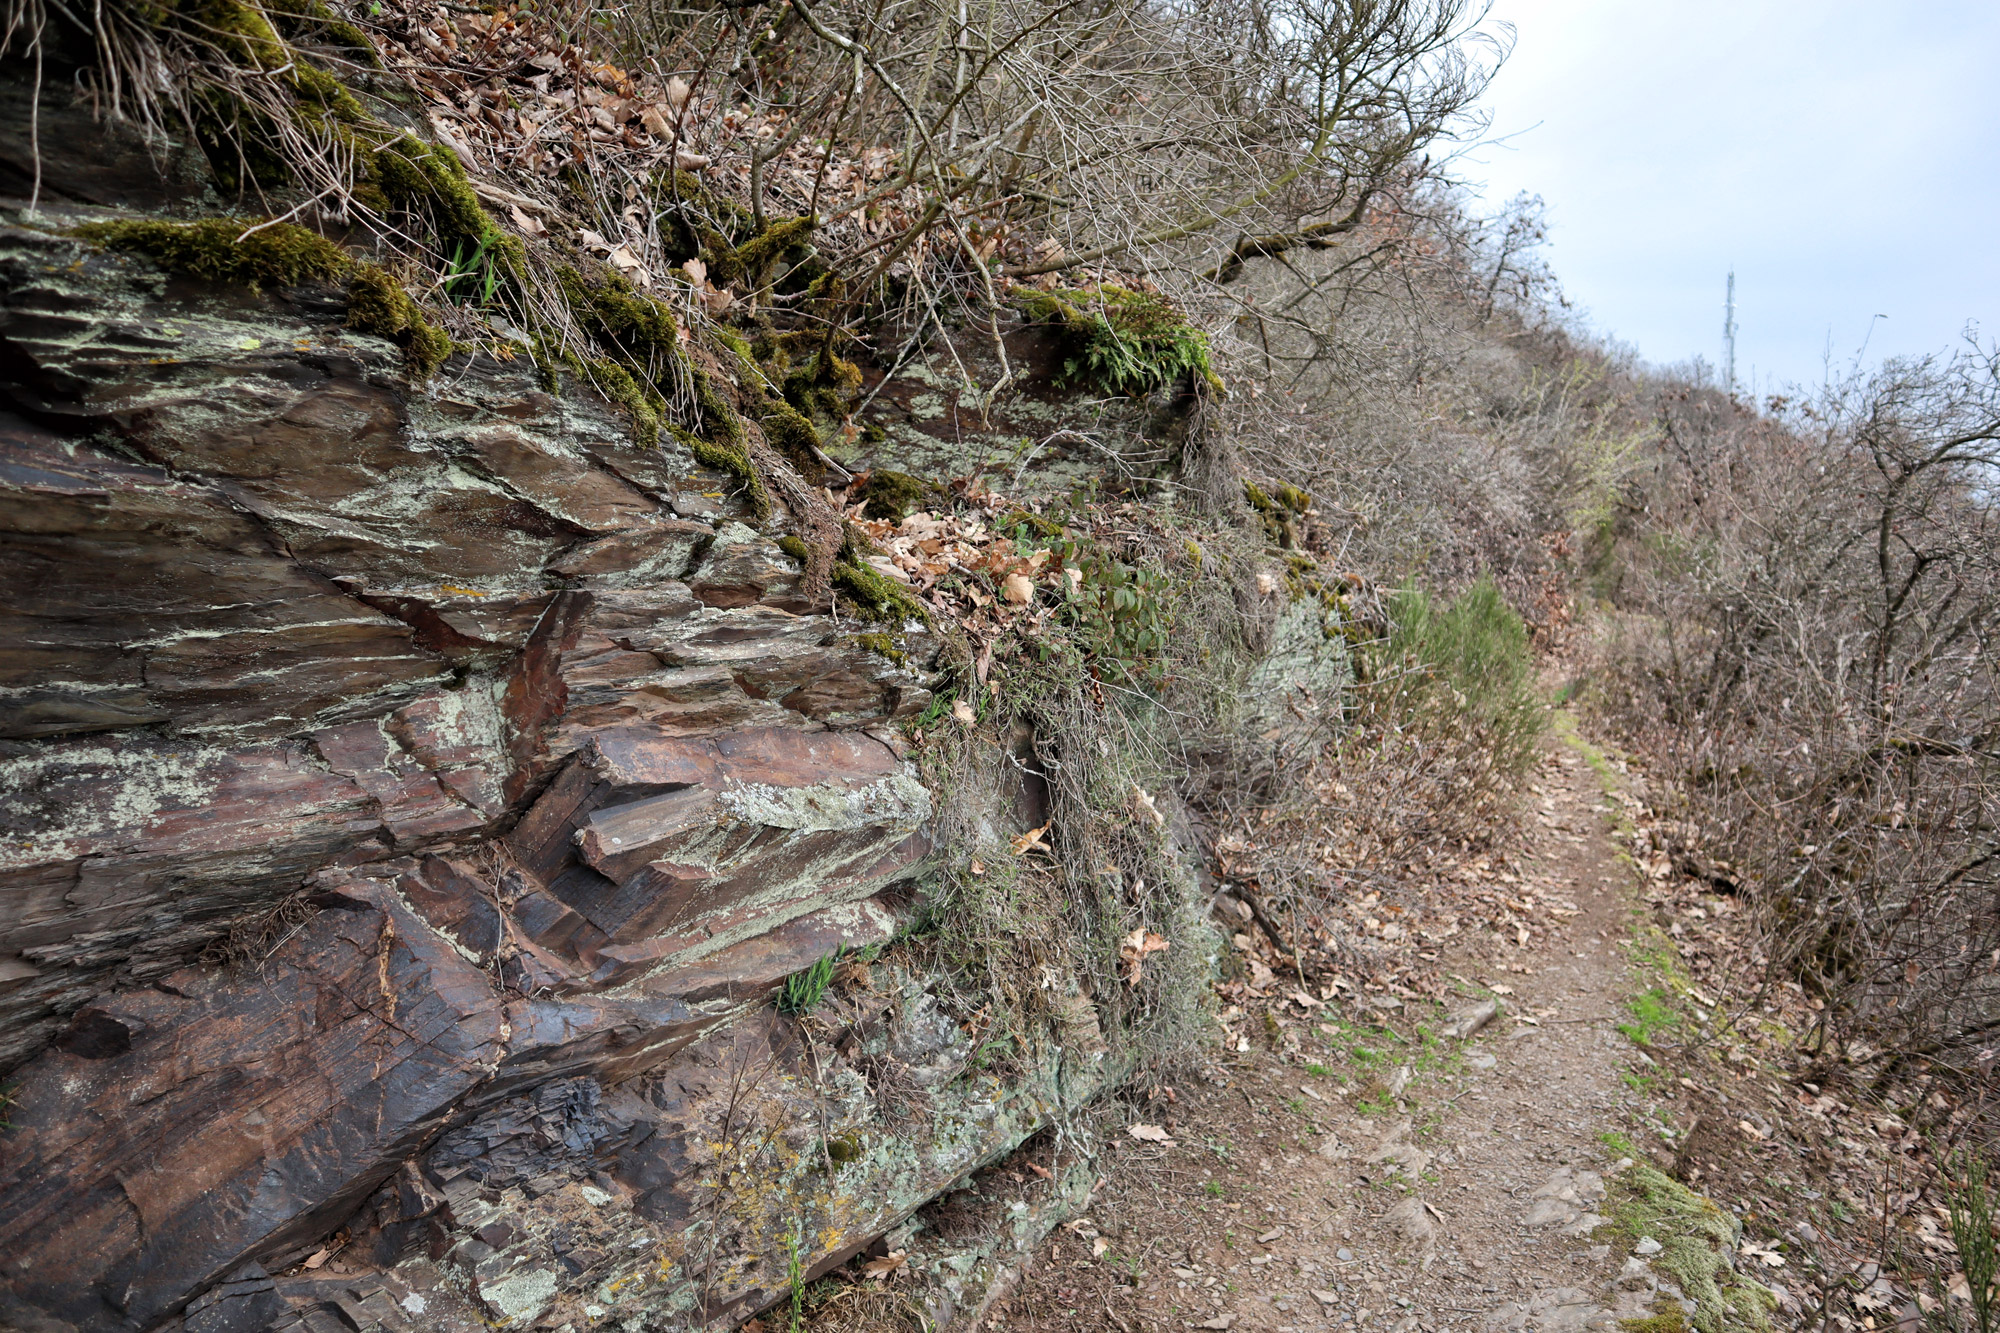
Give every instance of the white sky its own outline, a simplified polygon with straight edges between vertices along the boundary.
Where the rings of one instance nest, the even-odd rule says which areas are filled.
[[[1843,366],[1867,338],[1867,360],[1952,346],[1969,320],[2000,338],[2000,2],[1951,0],[1890,4],[1838,0],[1496,0],[1488,24],[1513,23],[1517,45],[1485,99],[1495,137],[1458,166],[1494,206],[1523,190],[1544,197],[1552,226],[1547,258],[1587,323],[1661,365],[1700,356],[1719,363],[1725,272],[1737,272],[1737,374],[1747,388],[1753,364],[1763,392],[1777,381],[1819,383],[1828,346]]]

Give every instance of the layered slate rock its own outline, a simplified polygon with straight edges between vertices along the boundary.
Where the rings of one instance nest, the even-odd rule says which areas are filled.
[[[449,392],[410,394],[391,346],[344,330],[336,294],[300,288],[282,297],[196,283],[46,233],[0,231],[0,333],[13,412],[0,408],[0,575],[15,592],[0,615],[0,1067],[29,1055],[101,987],[155,977],[304,882],[314,868],[478,844],[517,820],[573,753],[602,728],[641,727],[695,736],[742,727],[865,727],[923,708],[922,682],[832,617],[792,606],[797,567],[685,453],[636,448],[601,403],[547,393],[526,366],[480,358],[457,369]],[[694,575],[756,597],[711,607],[682,580]]]
[[[0,1325],[55,1333],[677,1328],[740,1320],[902,1224],[919,1205],[1101,1089],[1109,1076],[1090,998],[1051,981],[1062,1023],[1016,1036],[1003,1076],[974,1060],[990,1020],[946,1006],[906,945],[872,957],[921,918],[932,799],[901,755],[900,724],[928,708],[935,644],[923,625],[868,623],[804,596],[800,569],[728,476],[701,468],[673,435],[649,448],[585,385],[546,381],[524,356],[458,353],[431,384],[410,384],[399,347],[349,330],[341,290],[214,285],[69,238],[63,199],[112,208],[192,207],[198,173],[162,183],[148,147],[55,93],[43,101],[42,219],[0,229],[0,693],[0,1083],[10,1098],[0,1139]],[[774,991],[832,955],[839,977],[813,1015],[777,1013]],[[17,134],[0,134],[0,191],[30,179]],[[25,91],[0,76],[0,125],[23,123]],[[966,439],[967,422],[924,417],[933,444]]]
[[[928,791],[908,776],[888,745],[865,736],[760,727],[702,740],[624,729],[599,733],[580,751],[506,840],[518,863],[568,914],[536,904],[547,925],[535,942],[575,957],[602,984],[614,984],[664,962],[685,961],[780,923],[816,905],[864,896],[917,863],[928,848],[919,830],[931,813]]]
[[[900,921],[895,908],[871,902],[824,909],[713,958],[705,967],[664,974],[639,995],[551,999],[510,992],[402,904],[391,884],[349,878],[317,894],[318,912],[280,948],[235,975],[191,970],[87,1006],[23,1077],[0,1188],[0,1270],[15,1297],[80,1329],[150,1327],[217,1282],[242,1283],[245,1265],[276,1264],[351,1217],[379,1186],[428,1204],[367,1213],[391,1234],[373,1245],[385,1266],[410,1256],[413,1235],[451,1235],[430,1182],[504,1174],[524,1149],[499,1130],[488,1106],[545,1105],[572,1086],[613,1087],[653,1070],[818,956],[885,940]],[[430,1144],[451,1165],[438,1173],[418,1169]],[[673,1179],[656,1163],[647,1178]],[[472,1126],[437,1136],[470,1116]]]
[[[246,1262],[321,1234],[362,1201],[399,1162],[430,1139],[465,1095],[487,1078],[508,1047],[505,1006],[481,974],[387,894],[349,886],[245,983],[195,971],[173,974],[154,987],[109,996],[84,1008],[19,1084],[0,1194],[0,1268],[18,1296],[81,1327],[150,1326]]]
[[[590,394],[549,390],[526,363],[459,357],[436,387],[413,390],[391,345],[347,331],[337,291],[219,289],[41,231],[0,228],[0,575],[16,593],[0,610],[0,1068],[13,1099],[0,1167],[0,1322],[54,1330],[477,1329],[610,1321],[633,1330],[745,1317],[781,1293],[791,1259],[824,1269],[1103,1084],[1097,1047],[1020,1049],[1008,1080],[969,1067],[977,1025],[945,1014],[918,974],[853,962],[809,1024],[771,1009],[773,991],[819,959],[883,944],[914,921],[933,811],[895,727],[930,704],[923,626],[864,624],[801,597],[798,566],[721,478],[671,444],[643,449]]]

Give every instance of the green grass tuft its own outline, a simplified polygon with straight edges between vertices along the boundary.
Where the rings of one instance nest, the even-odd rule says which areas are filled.
[[[1634,1018],[1634,1022],[1617,1025],[1617,1030],[1635,1043],[1644,1046],[1651,1045],[1658,1032],[1674,1030],[1682,1024],[1683,1017],[1672,1003],[1672,996],[1668,991],[1656,987],[1640,993],[1628,1000],[1628,1006]]]
[[[841,945],[831,954],[824,957],[786,979],[776,1000],[778,1012],[797,1017],[809,1013],[818,1006],[830,985],[838,963],[845,953],[845,946]]]

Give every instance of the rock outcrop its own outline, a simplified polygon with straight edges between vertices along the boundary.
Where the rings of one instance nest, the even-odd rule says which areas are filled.
[[[803,599],[798,565],[716,475],[672,443],[642,449],[594,394],[550,391],[528,361],[460,354],[426,390],[409,386],[393,345],[344,329],[341,295],[308,287],[252,292],[172,275],[33,225],[0,230],[0,543],[9,593],[0,620],[0,1059],[10,1100],[0,1162],[0,1313],[22,1328],[228,1330],[612,1326],[657,1328],[750,1315],[800,1277],[842,1260],[1104,1083],[1091,1045],[1020,1052],[1005,1078],[968,1068],[973,1038],[894,960],[854,967],[809,1032],[766,1002],[784,979],[833,952],[885,942],[910,920],[931,845],[932,797],[903,758],[898,722],[929,705],[924,626],[864,624]]]

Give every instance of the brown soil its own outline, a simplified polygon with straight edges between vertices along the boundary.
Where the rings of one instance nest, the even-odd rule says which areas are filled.
[[[1523,948],[1493,933],[1441,960],[1465,993],[1450,1009],[1469,1009],[1503,986],[1503,1013],[1466,1041],[1425,1041],[1418,1025],[1439,1026],[1438,1010],[1411,1005],[1389,1013],[1330,1005],[1301,1048],[1220,1053],[1203,1076],[1132,1099],[1107,1172],[1087,1212],[1043,1245],[1013,1293],[987,1311],[986,1327],[1048,1330],[1232,1328],[1246,1333],[1376,1329],[1405,1333],[1514,1328],[1609,1328],[1646,1298],[1637,1289],[1621,1302],[1606,1290],[1626,1254],[1593,1238],[1596,1173],[1612,1167],[1600,1136],[1623,1125],[1621,1071],[1637,1062],[1636,1050],[1615,1028],[1634,985],[1626,973],[1634,874],[1611,838],[1608,799],[1595,772],[1569,747],[1553,741],[1524,814],[1522,871],[1549,896],[1579,909]],[[1160,1125],[1170,1145],[1132,1137],[1131,1125]]]

